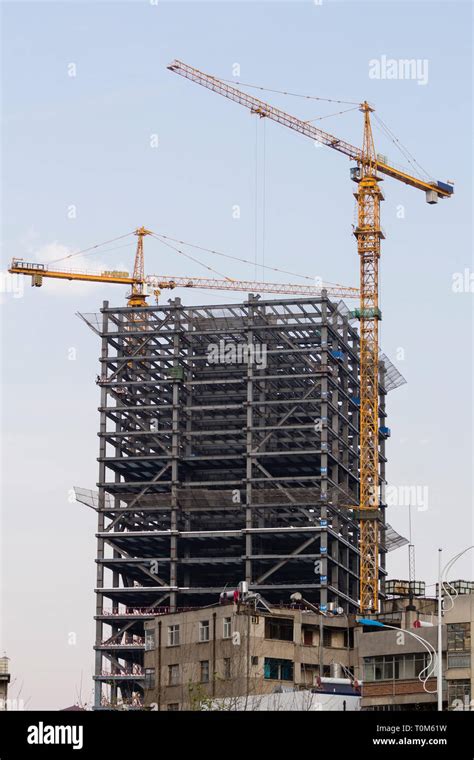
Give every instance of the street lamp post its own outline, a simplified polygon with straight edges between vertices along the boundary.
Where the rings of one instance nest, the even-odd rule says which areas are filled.
[[[437,705],[438,711],[442,711],[443,707],[442,702],[442,551],[441,547],[438,551],[438,609],[437,632],[438,661],[437,666]]]

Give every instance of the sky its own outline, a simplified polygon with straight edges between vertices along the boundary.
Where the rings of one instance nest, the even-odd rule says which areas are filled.
[[[334,101],[371,102],[394,140],[373,120],[377,150],[394,163],[409,166],[400,145],[435,179],[455,181],[455,196],[436,205],[426,205],[423,193],[388,178],[383,183],[382,223],[386,233],[381,261],[382,348],[408,382],[388,396],[387,478],[399,503],[405,486],[416,496],[411,515],[417,577],[432,585],[437,575],[437,548],[447,560],[473,542],[472,291],[472,159],[471,4],[467,2],[173,2],[2,2],[2,352],[2,545],[1,648],[11,659],[11,695],[30,709],[56,709],[92,698],[96,514],[71,499],[73,485],[95,489],[98,472],[98,339],[75,314],[97,312],[105,298],[115,305],[125,304],[125,287],[46,282],[40,290],[4,274],[13,256],[93,270],[132,268],[135,239],[130,236],[69,260],[64,257],[133,231],[138,226],[254,262],[250,265],[186,249],[216,271],[238,278],[306,282],[263,269],[261,264],[356,287],[359,263],[352,231],[354,199],[347,158],[279,126],[251,116],[248,111],[166,70],[174,57],[222,78]],[[358,146],[362,140],[362,113],[346,104],[247,90],[297,116],[312,123]],[[147,237],[144,264],[147,274],[219,276]],[[232,293],[176,292],[186,304],[238,302]],[[406,547],[389,554],[389,578],[408,578]],[[408,534],[408,505],[393,503],[387,519],[403,536]],[[474,578],[472,552],[459,561],[451,577]],[[413,76],[404,78],[403,59],[415,60]]]

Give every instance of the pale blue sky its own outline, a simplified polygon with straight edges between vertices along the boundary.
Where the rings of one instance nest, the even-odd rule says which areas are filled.
[[[471,3],[339,2],[191,3],[159,1],[157,6],[147,2],[61,3],[3,3],[3,267],[13,255],[33,259],[52,256],[55,250],[78,250],[142,226],[251,260],[255,257],[255,207],[256,143],[259,151],[258,182],[263,183],[262,145],[265,137],[265,261],[275,266],[345,284],[357,284],[358,262],[351,227],[355,207],[348,160],[274,124],[255,121],[247,111],[165,70],[173,57],[230,80],[234,62],[241,65],[241,80],[283,90],[346,100],[370,100],[382,119],[433,177],[457,181],[454,199],[427,206],[423,194],[389,179],[384,183],[382,276],[383,348],[409,382],[389,396],[388,480],[391,484],[429,487],[429,509],[413,513],[418,578],[435,580],[437,546],[444,546],[447,558],[472,542],[472,293],[452,293],[452,274],[472,267],[470,214],[472,197]],[[33,290],[25,280],[23,298],[4,293],[3,368],[3,639],[16,678],[11,695],[29,699],[28,708],[56,708],[74,703],[82,676],[84,700],[89,698],[91,686],[95,568],[95,514],[67,500],[72,485],[94,488],[97,478],[98,340],[73,313],[97,311],[105,297],[115,304],[124,303],[124,288],[48,284]],[[428,82],[369,79],[369,60],[383,56],[428,60]],[[206,275],[205,270],[147,239],[146,272]],[[261,93],[262,97],[307,120],[348,107]],[[322,128],[359,145],[362,127],[359,111],[321,121]],[[131,266],[134,245],[81,260],[89,266]],[[182,293],[185,303],[227,303],[231,295]],[[391,577],[408,577],[405,548],[390,556]],[[377,130],[377,148],[394,162],[405,163],[394,146]],[[392,508],[388,520],[406,535],[407,509]],[[232,262],[224,270],[235,277],[253,278],[255,268]],[[262,205],[260,192],[258,215],[258,256],[262,257]],[[472,577],[472,562],[458,564],[455,577]],[[209,257],[208,263],[223,271],[223,260]],[[234,204],[242,208],[239,221],[231,217]],[[159,148],[149,147],[152,134],[159,134]],[[76,64],[77,77],[67,76],[70,63]],[[70,632],[77,633],[77,645],[67,644]],[[67,218],[70,205],[77,207],[76,219]],[[396,217],[399,204],[405,207],[405,218]],[[68,360],[69,348],[76,349],[76,361]]]

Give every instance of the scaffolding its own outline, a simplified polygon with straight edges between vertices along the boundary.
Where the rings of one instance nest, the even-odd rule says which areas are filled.
[[[268,301],[249,294],[247,302],[221,306],[184,306],[178,297],[165,305],[142,308],[111,308],[105,301],[100,315],[80,315],[101,338],[99,465],[98,492],[78,492],[78,499],[98,511],[95,708],[122,700],[138,704],[143,682],[144,621],[153,615],[215,603],[220,594],[244,580],[273,605],[285,602],[297,590],[315,604],[357,612],[359,597],[358,503],[359,485],[359,337],[346,306],[330,301],[324,292],[320,297]],[[385,364],[380,360],[380,482],[385,483]],[[381,541],[380,578],[385,576],[385,547]],[[385,524],[383,503],[377,508],[383,537]]]

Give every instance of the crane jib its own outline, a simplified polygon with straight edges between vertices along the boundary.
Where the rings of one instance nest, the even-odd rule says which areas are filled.
[[[365,163],[362,150],[314,126],[239,89],[178,60],[174,60],[167,68],[171,71],[205,87],[249,109],[251,113],[255,114],[262,118],[268,118],[308,137],[314,141],[338,151],[360,164]],[[376,161],[376,170],[408,185],[426,192],[428,202],[435,203],[438,197],[445,198],[450,197],[454,191],[453,186],[446,182],[424,180],[382,162]]]

